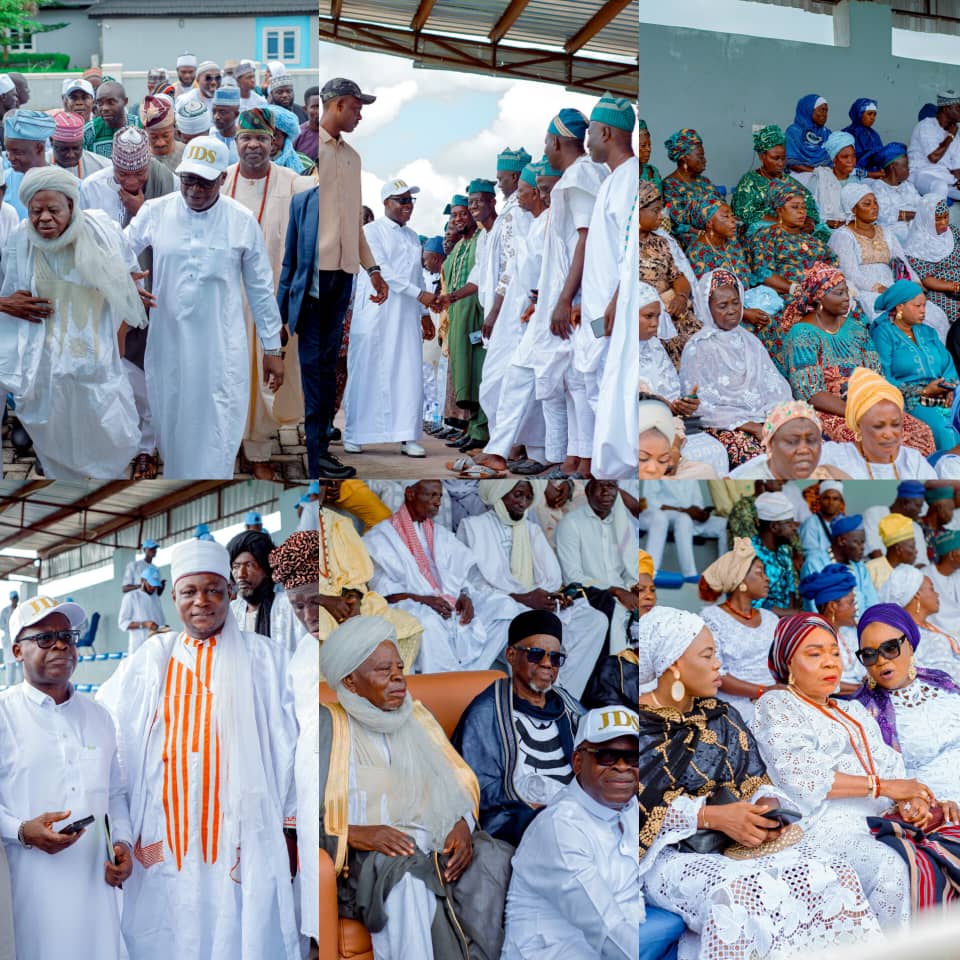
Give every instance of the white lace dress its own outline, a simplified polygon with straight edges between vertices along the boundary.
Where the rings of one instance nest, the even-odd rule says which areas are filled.
[[[885,798],[826,799],[836,773],[864,776],[865,772],[853,751],[845,727],[803,702],[790,691],[774,690],[759,699],[750,726],[774,784],[789,797],[790,805],[803,814],[802,826],[807,838],[825,856],[832,852],[840,853],[856,870],[874,912],[883,926],[907,925],[910,918],[910,892],[907,865],[893,850],[873,838],[866,824],[866,817],[882,815],[892,804]],[[877,723],[859,702],[839,702],[840,707],[860,723],[864,729],[880,779],[898,779],[906,777],[902,756],[883,742]]]
[[[702,798],[682,796],[673,801],[653,846],[639,863],[646,902],[682,916],[688,928],[679,943],[678,960],[759,960],[772,957],[809,956],[817,949],[841,943],[857,943],[879,935],[879,925],[867,901],[855,870],[842,858],[823,850],[806,838],[798,844],[779,853],[747,861],[737,861],[720,854],[701,855],[681,852],[670,846],[694,834]],[[761,788],[760,794],[778,796],[773,788]]]
[[[732,615],[718,605],[704,608],[700,614],[714,636],[723,674],[751,684],[769,686],[774,682],[768,666],[768,654],[778,620],[777,616],[768,610],[760,610],[760,620],[758,625],[750,626]],[[737,709],[746,724],[753,716],[755,700],[732,695],[719,691],[718,696]]]
[[[960,696],[943,689],[931,686],[918,679],[905,687],[890,693],[896,719],[897,734],[908,777],[915,778],[930,787],[939,800],[960,800]]]
[[[932,669],[940,670],[948,673],[955,682],[960,682],[960,657],[954,653],[948,636],[919,626],[920,640],[915,656],[916,666]]]

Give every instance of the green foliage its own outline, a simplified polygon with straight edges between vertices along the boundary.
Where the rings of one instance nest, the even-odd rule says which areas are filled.
[[[0,49],[3,65],[8,69],[23,66],[25,70],[43,71],[64,70],[69,66],[69,57],[61,54],[38,54],[16,53],[12,57],[8,46],[5,41],[12,31],[19,33],[45,33],[66,27],[67,23],[43,24],[32,19],[40,8],[51,5],[56,0],[0,0]]]

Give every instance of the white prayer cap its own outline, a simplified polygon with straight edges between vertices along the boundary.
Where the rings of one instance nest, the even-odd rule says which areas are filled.
[[[273,60],[275,61],[268,61],[267,66],[272,77],[288,73],[285,66],[281,61]]]
[[[638,631],[639,691],[645,693],[655,689],[659,679],[674,662],[683,654],[706,625],[701,617],[693,613],[673,608],[657,606],[640,618]]]
[[[350,619],[329,634],[320,649],[320,670],[331,689],[336,689],[343,679],[359,667],[385,641],[397,642],[396,630],[385,618],[377,616],[362,616]]]
[[[794,505],[786,495],[780,492],[769,492],[762,494],[756,498],[755,503],[758,519],[766,521],[784,521],[797,519]]]
[[[221,68],[216,62],[209,60],[201,62],[197,68],[197,74],[200,75],[209,72],[221,72]]]
[[[906,564],[898,564],[893,570],[878,592],[880,603],[893,603],[905,608],[921,588],[925,575],[916,567]]]
[[[191,539],[174,547],[171,559],[171,578],[174,585],[183,577],[195,574],[208,573],[218,575],[229,581],[230,575],[230,560],[228,552],[225,547],[215,541]]]
[[[381,201],[385,201],[389,198],[408,193],[412,195],[419,193],[421,189],[417,186],[408,185],[403,179],[393,179],[386,182],[381,189]]]
[[[20,632],[24,629],[52,614],[57,613],[64,615],[73,629],[80,627],[87,618],[86,612],[78,603],[68,601],[63,602],[44,596],[38,596],[22,602],[11,614],[8,627],[10,640],[15,640]]]
[[[0,74],[0,95],[6,94],[8,92],[15,89],[15,86],[13,82],[7,74]]]
[[[624,736],[639,737],[639,718],[636,712],[625,707],[616,705],[592,709],[580,718],[574,744],[575,749],[585,742],[600,744]]]
[[[95,95],[92,85],[87,81],[81,78],[69,78],[63,81],[61,92],[61,97],[68,97],[72,92],[79,91],[91,96]]]
[[[195,55],[187,53],[178,56],[176,63],[177,67],[197,67],[197,59]]]
[[[844,489],[842,481],[824,481],[820,483],[820,492],[823,493],[830,491],[839,492],[842,496]]]

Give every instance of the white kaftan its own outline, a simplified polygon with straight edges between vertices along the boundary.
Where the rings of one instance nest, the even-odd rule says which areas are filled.
[[[0,313],[0,386],[14,396],[18,417],[31,437],[46,476],[52,479],[123,478],[141,439],[134,396],[119,353],[117,333],[124,319],[129,326],[142,326],[146,318],[118,317],[94,289],[85,288],[95,312],[94,320],[59,308],[58,301],[82,285],[73,261],[72,248],[45,254],[54,279],[38,284],[36,273],[36,247],[29,245],[26,220],[12,232],[3,254],[4,277],[0,297],[21,289],[54,301],[55,313],[41,324],[29,323]],[[84,212],[89,226],[113,258],[126,263],[131,271],[139,269],[118,227],[99,211]]]
[[[374,259],[382,267],[382,275],[391,292],[384,304],[373,304],[369,298],[373,292],[369,277],[362,271],[358,277],[347,358],[348,375],[344,403],[346,414],[344,441],[358,445],[416,441],[422,434],[422,415],[423,389],[421,316],[428,311],[416,298],[423,292],[422,251],[415,231],[382,216],[364,227],[364,233]]]
[[[246,425],[251,390],[249,352],[245,333],[243,291],[253,313],[259,338],[265,350],[280,348],[280,316],[274,291],[273,271],[256,218],[236,201],[221,196],[209,209],[198,213],[189,209],[179,193],[146,202],[124,232],[135,254],[152,245],[154,260],[153,292],[158,300],[150,315],[151,334],[147,344],[144,367],[150,406],[154,415],[165,478],[230,479]]]
[[[555,796],[527,829],[512,861],[513,871],[508,892],[502,960],[635,960],[638,954],[642,914],[637,857],[639,838],[639,808],[635,797],[620,811],[602,805],[587,794],[575,779]]]
[[[639,158],[632,156],[614,169],[603,181],[597,193],[587,237],[581,286],[582,306],[581,324],[574,333],[574,363],[580,372],[593,375],[587,382],[594,384],[594,394],[599,388],[599,381],[607,358],[610,338],[596,338],[590,325],[594,319],[601,318],[621,283],[621,270],[627,245],[626,241],[637,193],[639,174]],[[635,269],[632,275],[634,284],[639,283],[639,273]],[[621,296],[628,292],[621,289]]]
[[[474,617],[468,625],[461,624],[455,612],[446,620],[428,606],[413,600],[404,600],[392,605],[416,617],[424,630],[415,672],[424,673],[489,669],[502,646],[500,632],[488,631],[488,625],[497,618],[499,601],[487,592],[476,571],[476,561],[470,550],[442,525],[434,523],[434,553],[431,557],[422,524],[413,523],[428,561],[434,566],[433,574],[444,594],[456,599],[465,587],[474,605]],[[362,538],[374,565],[374,573],[369,588],[384,597],[405,592],[421,595],[436,595],[436,591],[418,567],[413,555],[388,519],[378,524]]]
[[[924,480],[937,478],[936,471],[916,449],[906,446],[902,446],[893,464],[870,463],[869,467],[853,442],[828,442],[822,445],[821,464],[835,467],[854,479],[913,479]]]
[[[930,578],[940,600],[939,610],[929,618],[932,623],[948,633],[955,634],[960,624],[960,571],[947,575],[941,574],[934,562],[922,568],[922,573]]]
[[[912,132],[908,148],[909,176],[920,194],[932,193],[945,197],[952,191],[955,178],[951,171],[960,168],[960,143],[955,139],[951,140],[944,154],[936,164],[930,162],[929,155],[937,150],[948,135],[935,116],[926,118],[918,122]]]
[[[270,637],[291,656],[298,647],[304,627],[296,616],[286,593],[281,587],[277,586],[270,612]],[[246,600],[238,596],[230,605],[239,629],[255,632],[252,627],[245,626],[248,612]]]
[[[801,825],[809,841],[825,855],[838,849],[858,873],[868,900],[882,925],[906,925],[910,918],[911,900],[906,863],[891,849],[873,838],[864,818],[882,815],[892,804],[887,798],[827,799],[836,773],[866,777],[866,772],[853,751],[844,724],[829,719],[790,691],[773,690],[758,700],[750,728],[756,738],[771,779],[782,794],[789,798],[789,806],[804,814]],[[883,742],[878,725],[858,701],[838,702],[839,707],[862,726],[880,779],[902,779],[906,775],[902,756]]]
[[[165,620],[160,599],[155,593],[149,595],[141,588],[123,593],[118,617],[118,627],[128,632],[128,655],[132,655],[146,640],[151,632],[147,627],[130,629],[129,623],[154,622],[158,627],[164,625]]]
[[[495,600],[496,617],[487,622],[488,635],[499,636],[499,649],[505,649],[511,620],[530,608],[511,598],[510,594],[527,592],[535,588],[558,592],[563,585],[560,566],[542,531],[537,525],[527,521],[533,557],[533,586],[526,587],[513,575],[511,568],[512,528],[505,525],[491,509],[487,513],[463,519],[458,527],[457,538],[467,545],[476,559],[477,569]],[[554,611],[563,625],[563,648],[569,655],[556,681],[577,699],[581,697],[601,651],[608,626],[605,615],[591,606],[585,598],[579,597],[569,608]],[[625,637],[618,637],[616,645],[611,644],[611,654],[625,647]]]
[[[760,621],[751,626],[738,619],[719,606],[706,606],[699,612],[715,638],[717,656],[721,662],[722,674],[755,685],[770,686],[774,681],[768,666],[768,654],[779,618],[767,609],[759,609]],[[749,698],[728,694],[721,690],[716,695],[735,707],[745,723],[749,723],[753,716],[755,701]]]
[[[517,215],[521,214],[530,217],[519,210],[516,191],[505,200],[489,232],[478,226],[475,264],[466,282],[477,284],[477,296],[485,315],[493,306],[495,295],[504,291],[498,288],[505,273],[509,259],[512,254],[512,239]]]
[[[45,960],[67,956],[80,960],[126,960],[121,934],[118,892],[105,882],[106,841],[104,816],[109,815],[112,840],[134,846],[126,797],[118,763],[116,738],[111,715],[90,698],[73,690],[68,700],[58,706],[52,698],[25,682],[0,694],[0,835],[6,847],[12,883],[17,960]],[[21,823],[44,812],[70,810],[70,818],[55,824],[53,830],[63,829],[67,823],[91,815],[96,818],[79,840],[55,855],[23,847],[16,838]],[[60,906],[51,914],[52,903]]]
[[[123,928],[132,960],[168,960],[173,957],[212,960],[300,960],[300,949],[283,827],[295,825],[294,757],[298,734],[285,650],[261,636],[238,630],[229,615],[219,636],[199,643],[173,631],[154,635],[103,684],[97,696],[110,710],[116,723],[120,766],[128,788],[137,866],[124,887]],[[230,730],[219,719],[230,716]]]
[[[910,228],[910,221],[899,219],[901,211],[917,212],[921,197],[913,183],[908,178],[895,188],[881,179],[872,179],[870,183],[878,202],[879,209],[878,222],[893,233],[902,245]]]

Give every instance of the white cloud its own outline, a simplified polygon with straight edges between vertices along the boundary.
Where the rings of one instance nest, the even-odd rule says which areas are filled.
[[[395,176],[421,188],[409,226],[418,233],[430,236],[442,233],[445,220],[442,210],[452,196],[463,188],[460,177],[439,174],[429,159],[421,158],[403,166],[396,172]],[[385,181],[365,169],[361,175],[362,200],[379,217],[383,215],[383,205],[380,199],[380,191]]]

